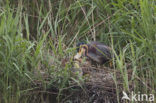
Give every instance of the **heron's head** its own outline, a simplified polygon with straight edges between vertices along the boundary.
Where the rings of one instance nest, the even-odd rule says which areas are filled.
[[[88,52],[88,45],[83,42],[79,43],[77,45],[77,51],[78,53],[73,57],[76,59],[77,59],[81,58],[82,54],[84,57]]]
[[[82,42],[80,42],[76,44],[77,52],[79,52],[80,48],[80,46],[84,45],[86,43]]]

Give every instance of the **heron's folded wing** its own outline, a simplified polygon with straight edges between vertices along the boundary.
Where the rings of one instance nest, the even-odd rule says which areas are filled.
[[[93,53],[88,53],[88,55],[87,56],[94,61],[98,63],[102,63],[101,62],[98,55],[97,55]]]

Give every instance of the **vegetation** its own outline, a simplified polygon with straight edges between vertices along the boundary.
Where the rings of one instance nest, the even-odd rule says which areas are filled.
[[[63,90],[71,85],[71,81],[75,82],[80,86],[80,79],[76,80],[71,76],[70,69],[73,63],[72,58],[76,51],[75,43],[82,41],[100,41],[112,47],[116,59],[113,60],[113,68],[120,71],[123,79],[122,84],[123,91],[131,92],[130,85],[133,86],[136,93],[139,91],[149,94],[151,93],[155,94],[156,82],[155,78],[156,78],[156,28],[156,4],[155,0],[4,0],[0,2],[0,103],[20,103],[35,102],[37,100],[42,101],[45,96],[39,94],[46,92],[49,87],[53,87],[57,89],[57,102],[61,102]],[[114,75],[114,79],[116,84],[117,97],[119,102],[119,87],[116,77],[118,75]],[[132,70],[132,78],[128,79],[128,75],[127,72],[128,68]],[[51,78],[47,83],[43,77],[47,75],[50,75]],[[67,57],[69,60],[65,62]],[[132,80],[134,84],[131,84]]]

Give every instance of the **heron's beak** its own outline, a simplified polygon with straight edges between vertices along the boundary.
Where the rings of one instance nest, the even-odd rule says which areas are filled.
[[[85,53],[85,49],[83,48],[80,49],[80,50],[74,57],[75,60],[79,60],[84,53]]]
[[[82,55],[81,53],[77,53],[74,57],[75,60],[80,59]]]

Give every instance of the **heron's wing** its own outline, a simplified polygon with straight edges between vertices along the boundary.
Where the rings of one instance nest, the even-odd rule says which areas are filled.
[[[98,63],[102,63],[101,62],[98,55],[97,55],[93,53],[89,52],[87,55],[89,58]]]
[[[96,45],[90,45],[96,49],[96,54],[103,57],[110,59],[111,57],[111,48],[103,44],[100,44]]]

